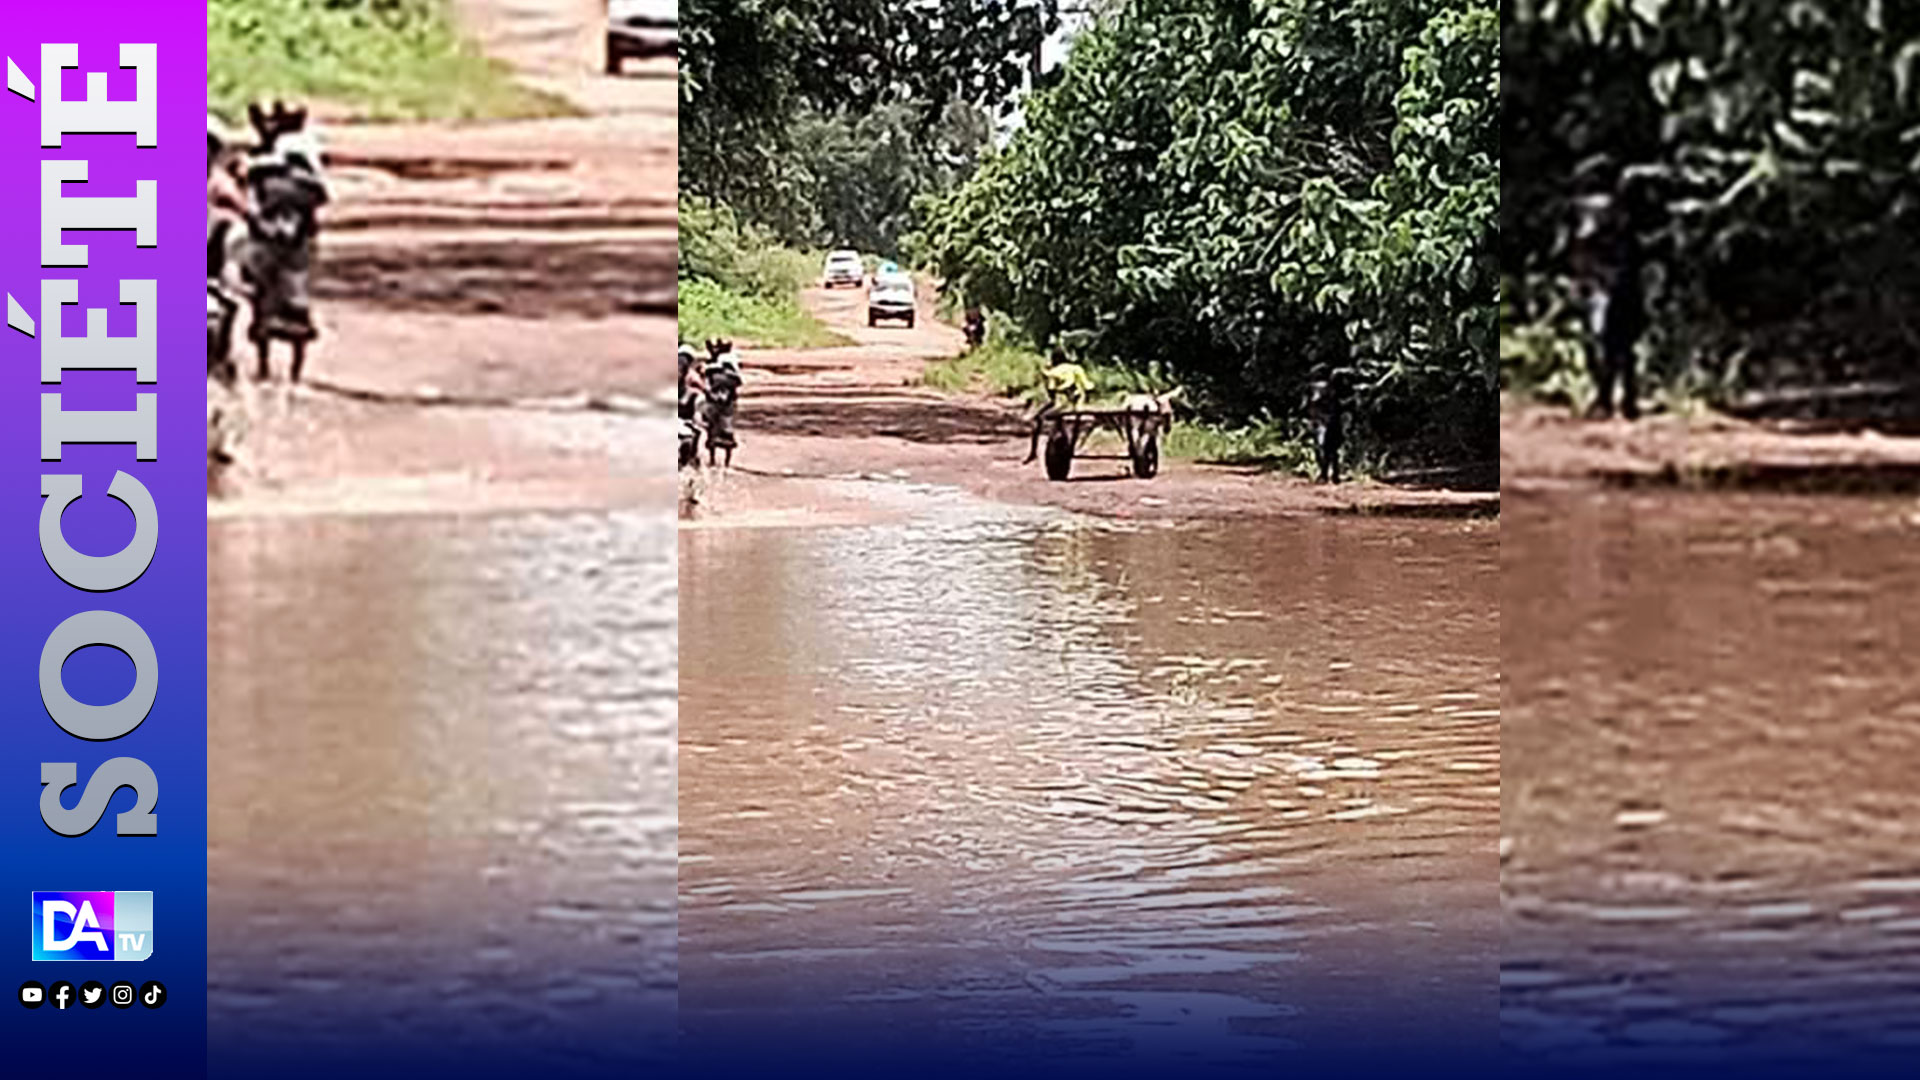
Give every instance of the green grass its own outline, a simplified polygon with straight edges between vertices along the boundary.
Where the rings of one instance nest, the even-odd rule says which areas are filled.
[[[931,387],[948,392],[981,392],[996,396],[1020,396],[1039,383],[1044,361],[1038,353],[1006,341],[995,335],[979,348],[959,356],[930,364],[923,374],[923,381]]]
[[[852,344],[852,340],[829,329],[800,305],[799,294],[820,272],[822,254],[783,247],[768,233],[740,220],[728,208],[684,195],[679,202],[679,332],[681,341],[697,343],[717,337],[741,344],[781,348],[818,348]]]
[[[1164,450],[1168,457],[1217,464],[1261,467],[1309,477],[1316,471],[1313,449],[1307,438],[1287,430],[1288,425],[1271,421],[1239,427],[1230,427],[1190,420],[1178,420],[1168,434]]]
[[[771,297],[734,292],[710,281],[695,279],[680,281],[678,322],[681,341],[700,343],[712,338],[728,339],[742,345],[784,348],[820,348],[851,344],[852,340],[832,331],[801,307],[795,294]]]
[[[208,109],[233,125],[243,122],[247,103],[262,99],[315,100],[346,107],[367,120],[478,119],[562,115],[576,111],[564,101],[516,83],[502,64],[485,57],[456,30],[441,0],[208,0]]]

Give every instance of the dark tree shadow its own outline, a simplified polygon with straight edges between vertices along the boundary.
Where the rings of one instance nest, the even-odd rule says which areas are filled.
[[[811,395],[818,400],[772,402],[756,405],[749,393],[741,399],[739,418],[741,429],[780,435],[849,438],[888,437],[924,444],[997,444],[1019,439],[1023,448],[1032,428],[1019,417],[1004,410],[961,401],[901,397],[881,400],[838,400],[831,393]]]
[[[323,301],[350,301],[382,310],[455,314],[497,313],[532,318],[558,315],[595,318],[627,314],[671,315],[677,312],[677,253],[675,241],[605,241],[585,243],[464,242],[392,247],[359,246],[328,249],[323,234],[316,266],[315,295]]]

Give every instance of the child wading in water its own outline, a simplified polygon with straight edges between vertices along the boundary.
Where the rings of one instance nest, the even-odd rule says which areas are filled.
[[[737,443],[734,422],[742,379],[738,358],[732,351],[731,343],[716,342],[709,345],[713,358],[705,370],[706,396],[704,414],[706,437],[710,465],[716,464],[720,454],[724,453],[724,465],[730,468],[732,455]]]

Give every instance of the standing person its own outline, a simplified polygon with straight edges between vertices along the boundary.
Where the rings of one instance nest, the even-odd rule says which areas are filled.
[[[969,306],[966,311],[963,326],[963,330],[969,348],[977,348],[983,344],[986,333],[986,323],[984,314],[978,306]]]
[[[1636,346],[1648,325],[1643,279],[1644,253],[1638,233],[1641,223],[1634,192],[1623,179],[1612,193],[1595,202],[1580,230],[1577,271],[1587,279],[1589,330],[1589,368],[1597,394],[1588,414],[1592,419],[1612,418],[1617,404],[1621,416],[1630,421],[1639,417]]]
[[[678,467],[683,469],[692,466],[697,468],[702,434],[702,407],[706,393],[706,385],[693,346],[683,343],[677,348],[678,376],[678,409],[680,425]]]
[[[229,387],[238,375],[231,356],[231,337],[239,305],[227,276],[231,253],[243,247],[246,233],[247,198],[241,174],[243,156],[236,147],[237,140],[210,113],[208,120],[207,200],[208,204],[207,255],[208,375]]]
[[[307,128],[305,108],[289,110],[277,103],[271,113],[254,106],[249,115],[260,136],[260,145],[247,167],[249,243],[243,268],[252,296],[249,335],[258,353],[258,379],[270,378],[269,353],[272,341],[286,341],[293,351],[290,378],[299,382],[308,346],[319,334],[311,318],[310,293],[311,264],[317,239],[319,210],[330,200],[319,145]]]
[[[217,226],[235,222],[244,223],[247,209],[246,195],[242,175],[244,156],[238,147],[236,138],[210,113],[208,120],[207,192],[209,213],[209,277],[217,277],[225,253],[216,249],[211,241]]]
[[[1315,385],[1310,410],[1314,422],[1317,482],[1325,484],[1338,484],[1340,480],[1340,456],[1344,438],[1345,405],[1344,400],[1344,388],[1338,371],[1327,372]]]
[[[706,390],[705,377],[698,364],[694,347],[682,343],[677,349],[679,413],[682,420],[697,420],[697,402]]]
[[[738,357],[730,350],[718,355],[709,365],[705,373],[706,397],[704,412],[707,445],[710,465],[718,464],[718,455],[724,452],[724,466],[730,469],[732,455],[737,443],[734,424],[742,378]]]

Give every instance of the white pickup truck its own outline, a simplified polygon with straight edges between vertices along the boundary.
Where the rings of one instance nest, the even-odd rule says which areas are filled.
[[[608,0],[608,21],[606,51],[606,73],[618,76],[626,60],[677,55],[677,0]]]

